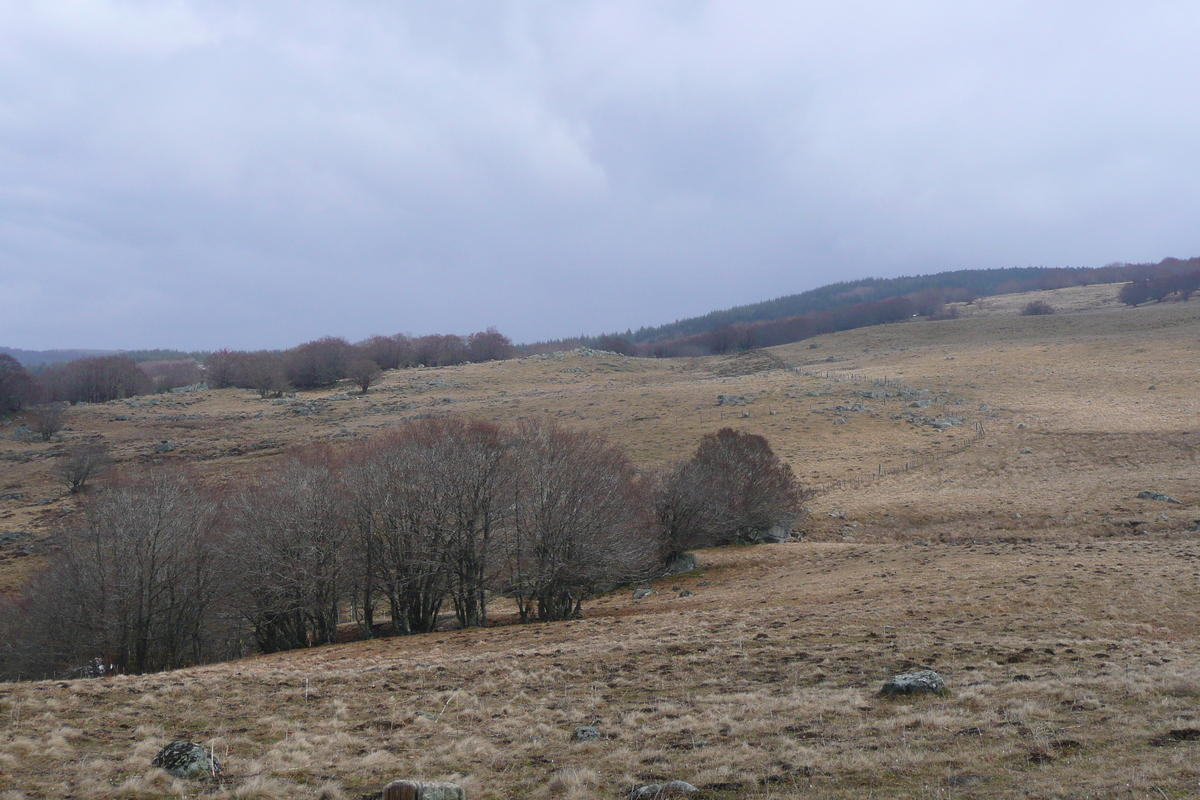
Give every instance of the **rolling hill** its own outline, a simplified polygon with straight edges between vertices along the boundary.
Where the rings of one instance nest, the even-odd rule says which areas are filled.
[[[859,797],[1185,797],[1194,792],[1200,657],[1197,575],[1200,307],[1188,302],[1125,308],[1107,283],[991,297],[959,308],[955,320],[908,320],[735,355],[653,360],[585,350],[502,362],[390,372],[366,397],[325,390],[271,402],[237,389],[151,397],[76,408],[60,441],[41,444],[8,427],[0,444],[0,580],[11,590],[53,546],[52,530],[79,517],[78,504],[50,479],[56,454],[74,443],[103,439],[126,470],[173,459],[190,464],[204,483],[236,483],[297,443],[366,439],[418,415],[465,414],[503,421],[546,415],[576,427],[603,431],[647,470],[687,454],[702,434],[725,424],[765,435],[806,484],[817,487],[801,542],[701,552],[697,571],[656,581],[645,600],[621,589],[584,607],[584,620],[523,626],[499,597],[493,627],[343,644],[152,675],[0,684],[0,797],[372,797],[394,777],[444,778],[466,785],[471,797],[619,798],[636,785],[678,777],[712,798]],[[202,742],[224,759],[224,777],[187,783],[148,768],[155,751],[174,738]],[[938,670],[951,691],[944,697],[885,700],[877,689],[893,673],[924,667]],[[1032,299],[1049,302],[1059,313],[1032,318],[1019,312]],[[573,743],[578,725],[595,725],[604,739]]]

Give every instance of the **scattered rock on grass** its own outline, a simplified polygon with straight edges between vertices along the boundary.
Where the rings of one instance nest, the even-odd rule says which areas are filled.
[[[697,568],[697,560],[695,554],[688,552],[683,552],[676,555],[669,564],[665,567],[663,575],[670,576],[682,574],[690,572]]]
[[[1196,728],[1183,728],[1181,729],[1175,729],[1156,737],[1152,738],[1149,742],[1154,746],[1165,746],[1179,742],[1200,740],[1200,729]]]
[[[696,786],[681,780],[674,780],[663,784],[650,784],[637,787],[632,790],[630,794],[631,800],[657,800],[657,798],[684,797],[690,796],[700,792]]]
[[[384,788],[382,796],[383,800],[466,800],[465,790],[458,785],[446,783],[433,783],[420,781],[398,780],[389,784]]]
[[[219,762],[202,746],[191,742],[177,741],[166,745],[152,760],[152,766],[160,768],[177,778],[194,778],[205,774],[216,775],[222,774]]]
[[[905,673],[896,675],[884,684],[880,691],[881,695],[889,696],[919,694],[943,694],[947,692],[945,683],[941,676],[933,670],[921,670],[913,673]]]
[[[572,740],[577,741],[587,741],[598,740],[602,738],[600,731],[596,728],[592,726],[577,726],[572,735]]]
[[[1182,504],[1179,500],[1162,493],[1146,491],[1142,491],[1135,496],[1140,499],[1147,499],[1165,502],[1175,504]]]

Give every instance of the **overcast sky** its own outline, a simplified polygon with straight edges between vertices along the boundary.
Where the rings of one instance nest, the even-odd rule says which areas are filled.
[[[0,345],[27,348],[282,348],[327,334],[358,340],[374,333],[467,333],[494,325],[518,341],[638,328],[853,278],[1012,266],[1094,266],[1200,255],[1200,4],[1193,2],[905,2],[664,2],[247,1],[0,0]]]

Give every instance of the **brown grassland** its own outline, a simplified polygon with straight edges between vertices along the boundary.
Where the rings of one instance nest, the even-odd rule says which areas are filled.
[[[635,602],[626,589],[588,603],[582,621],[521,626],[500,597],[494,627],[342,644],[145,676],[0,684],[0,798],[368,798],[399,776],[455,780],[474,798],[612,798],[641,783],[678,778],[700,786],[704,798],[1184,798],[1200,794],[1200,428],[1200,302],[1121,308],[1112,285],[986,299],[944,322],[917,321],[852,331],[744,355],[659,361],[576,353],[450,368],[392,372],[365,397],[329,400],[327,391],[274,402],[237,390],[162,396],[73,409],[61,442],[0,442],[0,495],[0,533],[27,530],[38,543],[78,513],[77,502],[49,479],[55,452],[84,440],[105,440],[123,469],[156,460],[187,460],[212,484],[237,481],[294,444],[368,437],[417,415],[455,413],[505,421],[541,415],[605,433],[647,469],[686,455],[703,434],[726,424],[765,435],[806,484],[820,487],[800,542],[701,552],[698,571],[654,582],[655,595]],[[211,746],[227,768],[222,777],[184,782],[149,767],[156,750],[175,738]],[[948,681],[947,696],[891,700],[876,694],[894,672],[936,668]],[[942,432],[897,418],[911,401],[855,394],[896,389],[929,390],[926,416],[959,416],[965,424]],[[37,564],[18,541],[0,548],[0,585],[12,587]],[[1018,312],[1031,299],[1045,299],[1061,313],[1027,318]],[[595,725],[603,740],[571,742],[577,725]],[[1143,490],[1169,493],[1180,505],[1135,498]],[[745,405],[717,405],[718,394],[745,397]]]

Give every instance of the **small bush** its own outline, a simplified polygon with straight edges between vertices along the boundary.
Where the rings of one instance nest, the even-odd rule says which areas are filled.
[[[16,359],[9,355],[0,353],[0,415],[19,410],[36,395],[36,387],[31,377],[24,367]]]
[[[960,315],[959,307],[955,305],[946,305],[940,310],[930,315],[929,318],[932,321],[936,321],[958,319]]]
[[[46,403],[34,408],[29,423],[32,430],[36,433],[45,441],[50,441],[53,436],[63,429],[66,423],[66,415],[65,404],[59,403]]]
[[[1043,301],[1030,301],[1023,309],[1021,313],[1026,316],[1051,315],[1056,313],[1056,308]]]
[[[95,444],[88,444],[73,449],[60,459],[55,469],[55,475],[59,482],[73,495],[86,491],[89,480],[107,469],[112,462],[105,447]]]
[[[354,351],[352,347],[345,339],[338,337],[326,337],[294,347],[284,354],[284,369],[287,380],[295,387],[301,389],[310,389],[331,386],[346,377],[347,368]]]
[[[790,466],[776,457],[765,437],[724,428],[704,436],[692,457],[660,477],[654,504],[664,546],[663,562],[668,563],[686,549],[753,541],[775,527],[789,532],[803,514],[802,504],[809,494],[798,482]]]
[[[365,395],[368,391],[369,387],[378,381],[382,375],[382,371],[379,365],[371,359],[363,358],[352,362],[347,371],[349,379],[361,388],[361,393]]]

